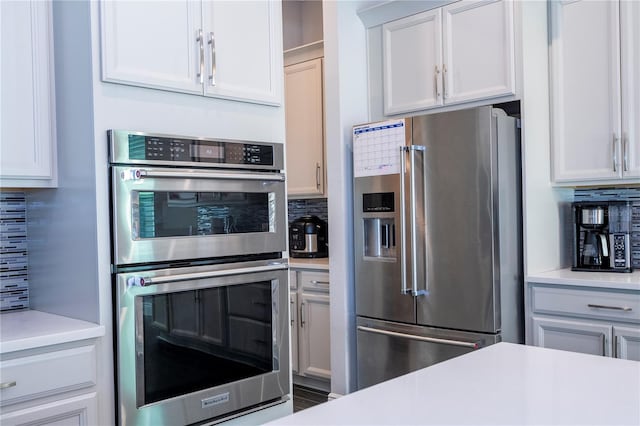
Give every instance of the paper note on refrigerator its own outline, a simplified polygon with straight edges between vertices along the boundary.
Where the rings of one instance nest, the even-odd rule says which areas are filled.
[[[400,147],[405,145],[405,123],[404,119],[397,119],[361,125],[353,127],[353,147],[354,177],[358,177],[382,175],[400,173]]]

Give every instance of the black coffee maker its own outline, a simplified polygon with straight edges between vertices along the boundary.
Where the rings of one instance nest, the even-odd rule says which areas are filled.
[[[631,272],[631,251],[630,242],[631,220],[631,202],[609,201],[611,202],[577,202],[572,204],[574,223],[574,231],[573,264],[572,271],[594,271]]]

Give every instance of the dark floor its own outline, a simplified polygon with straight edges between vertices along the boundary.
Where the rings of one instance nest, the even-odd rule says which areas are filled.
[[[328,398],[328,393],[310,388],[297,385],[294,384],[293,389],[293,407],[295,412],[317,405],[321,403],[327,402]]]

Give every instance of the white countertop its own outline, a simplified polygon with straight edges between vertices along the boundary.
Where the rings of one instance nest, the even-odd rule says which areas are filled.
[[[574,425],[580,424],[599,425],[640,425],[640,362],[601,357],[570,352],[506,343],[499,343],[316,406],[268,423],[272,425],[398,425],[402,424],[423,425]]]
[[[327,271],[329,270],[329,258],[289,258],[289,267],[295,269],[309,269]]]
[[[105,332],[105,327],[97,324],[34,310],[25,310],[0,314],[0,354],[23,350],[104,336]]]
[[[557,270],[533,274],[527,276],[527,282],[593,287],[600,287],[616,289],[636,290],[640,291],[640,271],[635,271],[631,273],[599,272],[571,271],[570,267],[565,269]]]

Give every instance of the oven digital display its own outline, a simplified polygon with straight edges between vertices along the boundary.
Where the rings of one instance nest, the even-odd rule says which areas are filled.
[[[225,154],[224,146],[216,145],[197,145],[193,144],[195,145],[191,145],[191,157],[195,159],[223,160],[224,160],[224,152]]]

